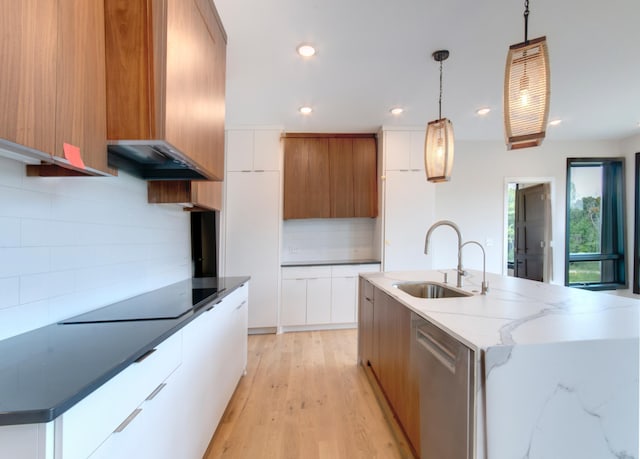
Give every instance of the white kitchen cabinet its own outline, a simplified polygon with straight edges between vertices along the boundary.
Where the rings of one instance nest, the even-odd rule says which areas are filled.
[[[249,286],[245,284],[201,316],[200,318],[183,328],[183,346],[184,350],[180,376],[185,393],[183,401],[176,414],[176,424],[191,438],[179,457],[187,459],[202,458],[238,382],[246,367],[246,329],[239,330],[246,322]]]
[[[357,288],[357,279],[354,275],[347,277],[333,277],[331,280],[331,321],[334,323],[356,323],[356,303],[355,303]]]
[[[314,267],[291,267],[282,269],[282,303],[280,325],[285,326],[293,326],[323,324],[330,323],[331,281],[331,266],[316,266]]]
[[[177,374],[174,373],[156,388],[134,412],[135,416],[126,425],[122,425],[121,429],[111,434],[107,439],[88,459],[108,459],[128,457],[162,459],[171,459],[180,456],[181,447],[183,443],[187,443],[186,438],[181,435],[180,429],[176,429],[172,415],[178,408],[184,395],[180,389]]]
[[[380,264],[358,264],[356,265],[336,265],[332,266],[331,292],[331,322],[335,324],[346,323],[357,323],[357,314],[358,298],[357,294],[358,274],[365,272],[380,272]]]
[[[306,304],[307,314],[307,324],[326,324],[331,322],[331,278],[313,278],[307,280],[307,300]]]
[[[385,170],[422,171],[424,175],[424,149],[425,131],[384,131],[385,166]]]
[[[278,130],[229,130],[226,132],[227,140],[227,154],[226,159],[227,167],[227,171],[279,171],[280,169],[281,132]]]
[[[23,459],[49,459],[53,458],[53,422],[46,424],[29,424],[0,426],[0,458]]]
[[[357,277],[359,272],[374,272],[380,270],[380,264],[359,264],[355,265],[330,265],[299,267],[283,267],[282,272],[282,296],[280,325],[285,327],[292,326],[308,326],[316,328],[331,328],[335,326],[354,325],[357,321]]]
[[[434,197],[434,184],[427,182],[422,171],[387,171],[384,188],[384,242],[383,271],[410,270],[430,269],[431,265],[430,258],[424,254],[425,235],[430,225],[434,223],[435,202]]]
[[[280,321],[280,325],[286,326],[306,324],[307,283],[307,279],[286,279],[283,274],[282,287],[282,303]]]
[[[55,455],[56,459],[85,459],[125,421],[153,391],[180,364],[182,349],[182,339],[181,332],[177,332],[155,348],[155,351],[146,354],[99,388],[83,399],[54,421],[56,430]]]
[[[251,276],[250,295],[252,299],[249,309],[249,329],[273,328],[277,327],[280,242],[280,171],[252,172],[231,172],[227,173],[226,179],[225,232],[226,243],[224,276]]]

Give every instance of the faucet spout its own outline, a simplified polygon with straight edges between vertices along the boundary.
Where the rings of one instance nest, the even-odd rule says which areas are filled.
[[[459,228],[454,222],[447,220],[440,220],[431,225],[428,230],[426,234],[425,241],[425,247],[424,252],[426,256],[429,251],[429,244],[431,236],[433,232],[437,227],[442,226],[448,226],[452,228],[456,233],[458,238],[458,248],[457,273],[457,287],[460,288],[462,287],[462,277],[464,273],[462,266],[462,236]]]
[[[486,255],[484,247],[478,242],[473,240],[466,242],[462,244],[461,248],[469,244],[474,244],[478,246],[482,250],[483,260],[483,278],[481,288],[481,294],[485,296],[488,291],[488,284],[486,281]]]

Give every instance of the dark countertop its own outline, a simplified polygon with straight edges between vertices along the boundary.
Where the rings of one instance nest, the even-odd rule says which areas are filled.
[[[315,266],[338,265],[348,265],[371,264],[379,264],[382,262],[380,260],[370,259],[359,259],[354,260],[340,260],[318,261],[299,261],[285,262],[281,263],[281,267],[302,267]]]
[[[203,298],[179,317],[167,319],[67,324],[54,324],[0,341],[0,425],[39,423],[49,422],[59,416],[128,366],[138,358],[173,334],[206,310],[205,306],[226,296],[248,281],[249,277],[229,277],[223,278],[188,279],[96,310],[105,316],[112,312],[117,316],[128,307],[138,307],[144,304],[148,313],[150,303],[166,292],[175,293],[181,289],[190,296],[193,288],[218,288],[222,290]]]

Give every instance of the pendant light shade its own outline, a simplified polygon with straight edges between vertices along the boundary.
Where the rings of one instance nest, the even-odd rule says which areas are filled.
[[[433,53],[433,59],[440,63],[440,86],[439,109],[439,118],[428,123],[426,132],[424,153],[425,169],[427,180],[431,182],[442,182],[450,180],[454,156],[454,136],[452,123],[447,119],[441,117],[442,95],[442,62],[447,59],[449,55],[449,51],[445,50],[440,50]]]
[[[508,149],[516,149],[539,146],[544,138],[548,118],[549,108],[550,83],[548,54],[545,36],[537,39],[511,46],[508,54],[505,75],[504,104],[506,139]]]
[[[425,169],[428,181],[435,182],[441,182],[450,180],[454,156],[454,136],[452,123],[445,118],[428,122],[425,143]]]
[[[548,118],[550,93],[550,76],[548,52],[546,37],[528,40],[528,30],[529,0],[525,0],[524,20],[525,24],[524,42],[510,46],[507,58],[505,73],[504,94],[504,118],[506,143],[508,150],[539,146],[544,138]]]

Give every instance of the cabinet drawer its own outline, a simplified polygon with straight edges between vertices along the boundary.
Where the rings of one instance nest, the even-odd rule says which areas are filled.
[[[56,457],[64,457],[64,459],[85,459],[119,426],[148,395],[180,365],[182,350],[182,332],[177,332],[158,346],[147,357],[135,362],[78,403],[56,420]]]
[[[336,265],[332,266],[332,277],[353,277],[357,276],[360,272],[380,272],[380,264],[356,264],[354,265]]]
[[[308,267],[292,267],[282,268],[282,279],[300,279],[323,278],[331,278],[331,266],[310,266]]]

